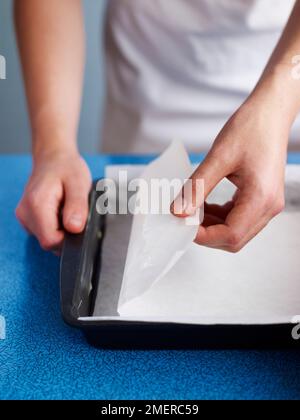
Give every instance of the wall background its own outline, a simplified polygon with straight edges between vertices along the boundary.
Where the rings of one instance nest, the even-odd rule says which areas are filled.
[[[30,133],[27,115],[22,79],[14,33],[12,14],[12,8],[13,0],[0,0],[0,54],[6,57],[6,80],[0,80],[0,153],[25,153],[30,151]],[[82,112],[79,131],[79,143],[82,153],[90,153],[98,151],[100,142],[101,119],[104,93],[104,76],[102,50],[102,32],[106,0],[83,0],[87,37],[87,61]]]

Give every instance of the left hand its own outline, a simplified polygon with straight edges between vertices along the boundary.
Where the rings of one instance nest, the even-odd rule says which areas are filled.
[[[199,229],[195,242],[208,247],[216,248],[231,252],[238,252],[267,225],[269,221],[284,209],[284,193],[285,169],[289,131],[290,127],[284,120],[281,109],[273,109],[270,103],[254,97],[249,99],[233,116],[227,123],[218,136],[206,158],[192,176],[192,180],[204,179],[205,199],[214,188],[223,178],[227,178],[237,187],[237,191],[232,200],[223,206],[209,204],[205,204],[205,214],[204,223]],[[192,203],[188,202],[182,214],[174,214],[179,217],[186,217],[194,213],[196,208],[204,203]]]

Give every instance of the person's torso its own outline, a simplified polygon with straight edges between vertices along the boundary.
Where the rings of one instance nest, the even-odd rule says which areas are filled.
[[[108,18],[106,35],[108,96],[104,138],[106,151],[131,152],[145,152],[160,151],[174,138],[181,138],[190,150],[205,150],[211,145],[215,137],[226,121],[245,99],[255,85],[277,42],[294,4],[294,0],[109,0]]]

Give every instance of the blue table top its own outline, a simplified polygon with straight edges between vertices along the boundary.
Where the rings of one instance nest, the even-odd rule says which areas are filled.
[[[6,320],[6,340],[0,340],[0,399],[296,399],[300,398],[300,353],[296,351],[103,351],[92,348],[85,341],[80,331],[74,330],[65,325],[61,319],[59,303],[59,259],[40,250],[36,241],[28,236],[19,226],[14,216],[14,210],[30,172],[31,162],[28,156],[0,156],[0,206],[1,210],[0,239],[0,313]],[[86,158],[95,177],[102,177],[104,165],[115,163],[145,163],[148,158],[112,157],[95,157]],[[289,157],[290,163],[300,163],[300,154],[294,154]]]

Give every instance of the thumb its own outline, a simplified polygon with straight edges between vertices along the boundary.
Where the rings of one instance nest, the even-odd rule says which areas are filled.
[[[207,197],[221,180],[229,174],[228,165],[223,161],[218,158],[211,153],[207,155],[204,161],[201,163],[185,185],[179,195],[174,201],[171,206],[171,212],[178,217],[186,217],[194,215],[198,209],[203,205]]]
[[[90,185],[72,181],[65,184],[65,199],[63,211],[63,222],[65,229],[71,233],[81,233],[83,230],[87,221],[89,205],[88,202],[88,198],[90,190]]]

